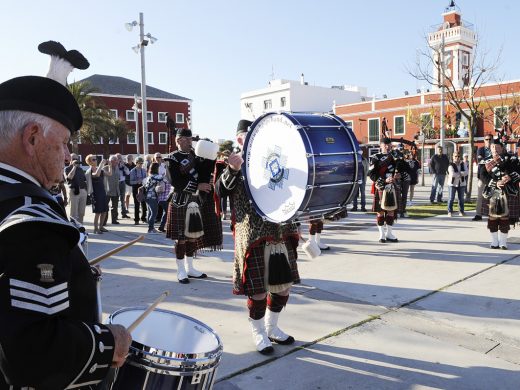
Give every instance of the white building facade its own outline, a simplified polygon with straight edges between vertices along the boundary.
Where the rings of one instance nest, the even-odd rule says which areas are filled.
[[[252,121],[267,112],[287,111],[298,112],[333,112],[336,104],[345,104],[357,102],[366,97],[366,88],[354,86],[336,86],[330,87],[312,86],[305,82],[303,74],[300,81],[278,79],[270,81],[268,87],[247,92],[242,93],[240,101],[241,118],[250,120]]]

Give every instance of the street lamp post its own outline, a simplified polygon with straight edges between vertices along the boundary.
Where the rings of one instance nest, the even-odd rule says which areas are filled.
[[[139,25],[140,30],[139,41],[138,45],[132,48],[136,53],[140,52],[141,56],[141,104],[142,120],[143,142],[143,154],[148,154],[148,139],[147,116],[146,84],[145,69],[145,48],[149,42],[154,43],[158,40],[149,33],[145,35],[144,30],[144,18],[143,13],[139,13],[139,24],[135,21],[124,24],[128,31],[132,30],[134,26]]]
[[[140,152],[140,148],[139,133],[139,114],[141,111],[140,107],[139,109],[139,104],[141,103],[141,99],[139,98],[137,94],[134,94],[134,104],[131,109],[133,109],[135,114],[136,130],[135,135],[136,147],[136,151],[139,156]]]

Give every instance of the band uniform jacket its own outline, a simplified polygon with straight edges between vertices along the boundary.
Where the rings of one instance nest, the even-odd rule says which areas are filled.
[[[0,202],[0,371],[0,389],[18,390],[23,389],[48,390],[71,389],[89,389],[104,379],[110,367],[114,350],[114,339],[108,328],[96,322],[96,282],[86,258],[78,245],[79,233],[76,227],[67,220],[63,212],[53,200],[23,195]],[[12,184],[24,183],[41,189],[34,180],[22,172],[5,164],[0,164],[0,196]]]
[[[380,190],[384,188],[386,178],[393,176],[397,173],[401,174],[403,180],[406,180],[405,176],[409,177],[410,170],[409,166],[400,156],[399,152],[392,152],[388,153],[377,153],[371,157],[368,175],[374,183],[376,188]]]
[[[486,192],[498,188],[497,184],[505,175],[509,175],[511,179],[504,187],[504,190],[507,195],[518,196],[519,192],[520,174],[520,162],[517,156],[506,152],[500,156],[499,161],[494,160],[492,156],[484,160],[485,166],[482,177],[487,184],[484,190]]]
[[[169,157],[164,159],[167,164],[167,170],[171,184],[174,189],[173,196],[171,201],[177,206],[183,206],[190,200],[190,196],[196,193],[199,181],[198,167],[203,159],[195,155],[193,151],[185,152],[178,150],[169,155]]]

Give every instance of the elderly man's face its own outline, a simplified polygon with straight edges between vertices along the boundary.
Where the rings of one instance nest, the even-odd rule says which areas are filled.
[[[176,138],[176,142],[179,149],[184,152],[188,152],[191,148],[192,144],[192,138],[190,137],[181,136]]]
[[[56,121],[52,120],[52,126],[44,136],[41,128],[40,141],[35,146],[35,163],[38,164],[37,171],[39,171],[38,178],[43,186],[47,189],[62,181],[63,177],[63,171],[64,161],[70,161],[71,157],[69,152],[68,145],[70,138],[70,131],[63,125]]]

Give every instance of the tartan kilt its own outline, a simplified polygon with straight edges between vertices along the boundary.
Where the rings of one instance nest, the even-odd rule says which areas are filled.
[[[215,203],[213,199],[213,193],[203,195],[203,201],[200,207],[200,212],[201,212],[204,231],[204,235],[201,237],[202,241],[202,247],[208,250],[221,250],[222,248],[223,240],[222,223],[215,211]]]
[[[265,241],[250,249],[245,260],[244,275],[242,275],[236,261],[233,278],[233,294],[240,295],[252,296],[256,294],[266,293],[265,278],[265,262],[264,255]],[[293,284],[300,284],[300,278],[297,266],[297,256],[296,247],[290,239],[285,242],[288,254],[288,259],[290,264]]]
[[[383,194],[383,190],[379,190],[378,188],[375,188],[374,193],[373,199],[372,210],[374,212],[382,212],[386,210],[381,209],[381,205],[380,202]],[[401,210],[402,210],[401,199],[401,191],[400,187],[394,184],[394,186],[397,204],[397,209],[393,210],[394,214],[398,214],[400,209]]]
[[[520,217],[520,195],[513,195],[507,194],[507,200],[509,212],[509,216],[510,224],[514,224],[518,222]],[[483,198],[482,203],[482,215],[487,216],[489,215],[489,199]]]
[[[188,238],[184,235],[186,214],[188,205],[191,201],[195,201],[195,198],[192,196],[184,206],[178,206],[171,202],[169,202],[168,207],[168,211],[166,225],[166,237],[175,240],[180,240],[191,241],[196,243],[195,248],[199,249],[203,248],[203,244],[202,237],[195,239]]]

